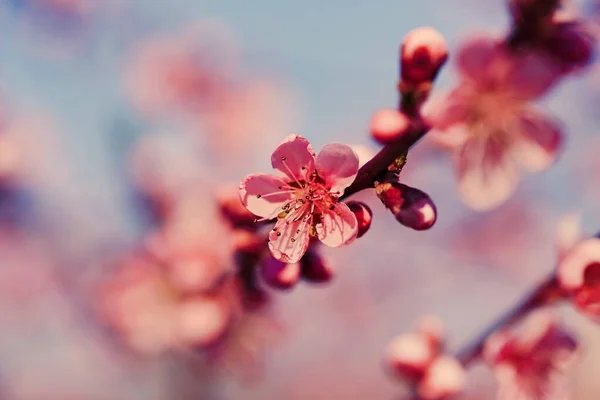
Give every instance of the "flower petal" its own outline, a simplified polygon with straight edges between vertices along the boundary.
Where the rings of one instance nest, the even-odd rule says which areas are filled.
[[[269,248],[272,254],[275,259],[285,263],[298,263],[306,251],[309,244],[309,235],[311,219],[307,221],[300,217],[294,218],[289,217],[284,219],[279,219],[276,224],[274,229],[269,233]]]
[[[518,172],[514,160],[510,157],[510,153],[507,148],[492,137],[483,137],[469,139],[458,153],[457,162],[457,173],[459,181],[459,192],[462,199],[467,205],[476,210],[483,211],[491,209],[506,201],[515,189],[518,182]]]
[[[526,99],[531,99],[539,97],[546,93],[557,81],[561,76],[562,71],[558,65],[548,57],[533,52],[513,57],[511,70],[506,74],[504,81],[504,85],[511,88],[520,96]]]
[[[520,133],[519,139],[515,144],[516,155],[523,167],[532,172],[540,172],[550,167],[554,162],[562,146],[563,138],[560,126],[553,120],[541,114],[532,112],[525,115],[518,119],[517,126],[515,130]]]
[[[276,148],[271,157],[272,167],[284,173],[292,182],[301,180],[308,181],[307,175],[312,173],[314,169],[315,158],[315,154],[310,143],[304,137],[297,135],[289,135],[282,144]]]
[[[246,177],[241,183],[239,189],[240,200],[249,211],[258,216],[269,218],[274,217],[282,206],[291,199],[293,193],[282,190],[282,187],[289,186],[281,178],[266,174],[253,174]]]
[[[486,83],[490,82],[490,78],[496,77],[500,72],[504,65],[504,61],[505,57],[504,52],[496,39],[486,36],[474,36],[462,44],[458,52],[457,59],[457,65],[463,75],[478,83]]]
[[[339,195],[343,194],[344,189],[350,185],[354,180],[357,174],[359,166],[359,158],[351,147],[340,143],[327,144],[321,151],[316,158],[316,168],[319,175],[325,182],[330,191]]]
[[[319,239],[326,245],[330,247],[337,247],[350,244],[356,239],[358,232],[358,223],[356,217],[345,203],[337,203],[332,210],[322,215],[321,222],[316,227]]]

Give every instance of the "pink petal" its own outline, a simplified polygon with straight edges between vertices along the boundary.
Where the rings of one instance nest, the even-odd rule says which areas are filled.
[[[498,69],[503,66],[504,52],[496,39],[484,36],[480,36],[469,39],[461,45],[457,58],[457,65],[461,72],[467,77],[476,82],[483,83],[489,82],[491,77],[504,73]]]
[[[426,122],[435,129],[443,130],[444,131],[458,124],[462,124],[467,118],[470,111],[471,106],[472,89],[466,90],[466,83],[449,93],[435,95],[425,103],[422,109],[422,114]]]
[[[289,135],[283,143],[276,148],[271,157],[271,161],[273,168],[282,172],[293,182],[303,180],[308,181],[307,176],[313,172],[315,160],[315,154],[309,142],[304,137],[297,135]]]
[[[531,53],[517,56],[513,58],[513,64],[511,69],[506,75],[504,85],[511,88],[521,97],[528,99],[536,98],[546,93],[557,81],[561,76],[561,69],[553,60],[540,54]]]
[[[337,203],[333,210],[323,214],[321,222],[316,226],[319,239],[326,245],[330,247],[337,247],[350,244],[356,239],[358,232],[358,223],[356,217],[346,204],[342,203]]]
[[[255,215],[268,218],[273,217],[283,205],[291,199],[291,192],[278,193],[273,195],[272,193],[282,192],[282,187],[288,186],[281,178],[266,174],[254,174],[248,176],[241,182],[239,190],[240,199],[246,208]]]
[[[514,191],[518,182],[518,175],[515,163],[510,157],[509,151],[492,137],[483,136],[469,140],[462,148],[458,154],[457,160],[457,173],[459,181],[459,192],[463,201],[472,208],[479,211],[485,211],[493,208],[504,202]]]
[[[517,157],[525,169],[534,172],[540,172],[550,167],[554,162],[562,146],[563,138],[561,130],[558,124],[549,118],[537,113],[530,113],[518,119],[517,126],[515,130],[520,133],[519,141],[515,145]]]
[[[354,180],[358,171],[359,165],[359,158],[351,147],[340,143],[333,143],[325,146],[318,155],[316,161],[316,168],[319,175],[325,182],[331,192],[339,195],[343,194],[344,189],[350,185]]]
[[[299,262],[309,246],[309,239],[310,221],[303,221],[303,218],[288,218],[278,220],[274,228],[269,235],[269,248],[272,254],[275,259],[285,263],[295,263]],[[295,219],[301,219],[298,221]]]

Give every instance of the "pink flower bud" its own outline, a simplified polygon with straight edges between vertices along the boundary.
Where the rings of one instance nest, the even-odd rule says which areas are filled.
[[[374,114],[370,122],[370,129],[372,137],[378,142],[382,144],[389,144],[397,139],[407,132],[410,126],[410,120],[405,114],[395,109],[390,108],[386,108],[378,111]]]
[[[234,226],[254,226],[254,223],[256,216],[247,210],[245,206],[242,203],[239,197],[239,191],[236,185],[223,185],[218,189],[217,198],[217,202],[220,211],[224,218]]]
[[[430,364],[437,356],[437,349],[431,343],[425,335],[417,332],[403,334],[395,338],[388,347],[386,353],[386,362],[389,368],[398,376],[412,382],[417,382],[422,378]]]
[[[233,230],[233,240],[234,248],[237,250],[250,253],[257,253],[266,247],[266,240],[257,235],[255,231],[248,229],[240,228]]]
[[[596,319],[600,320],[600,238],[591,238],[583,241],[574,247],[564,257],[558,266],[557,275],[561,287],[571,294],[574,303],[578,309]]]
[[[415,230],[427,230],[433,226],[437,218],[437,211],[433,202],[426,193],[419,190],[397,182],[385,182],[376,186],[376,191],[378,196],[386,207],[392,212],[400,223]]]
[[[443,36],[437,31],[430,27],[420,27],[409,32],[404,39],[401,48],[401,73],[402,81],[408,83],[417,84],[425,82],[430,82],[434,80],[439,70],[448,58],[448,50],[446,42]]]
[[[442,356],[435,359],[426,371],[425,375],[418,386],[418,393],[420,397],[426,400],[435,400],[446,399],[454,396],[460,393],[466,385],[467,380],[467,376],[465,371],[461,364],[454,358],[446,356]]]
[[[330,281],[334,274],[334,272],[329,263],[313,249],[309,249],[301,260],[301,273],[303,278],[308,281],[317,283]]]
[[[264,281],[272,287],[280,289],[289,289],[297,283],[300,275],[300,263],[287,263],[279,261],[268,255],[261,263],[261,271]]]
[[[369,229],[371,225],[372,219],[372,212],[370,208],[365,204],[361,202],[354,201],[346,203],[347,205],[357,218],[358,226],[358,233],[357,238],[362,237]]]

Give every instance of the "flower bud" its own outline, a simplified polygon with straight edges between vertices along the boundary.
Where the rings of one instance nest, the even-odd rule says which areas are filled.
[[[421,398],[427,400],[437,400],[446,399],[454,396],[460,393],[465,387],[467,380],[466,372],[462,366],[454,357],[442,356],[434,360],[427,370],[425,375],[418,386],[418,393]]]
[[[261,251],[266,245],[265,239],[260,237],[255,231],[248,229],[243,228],[233,229],[233,244],[235,249],[241,251],[252,253],[257,253]]]
[[[254,223],[256,216],[249,212],[242,203],[239,197],[239,191],[235,185],[223,185],[218,189],[217,198],[217,203],[222,216],[234,226],[254,226]]]
[[[418,332],[412,332],[400,335],[393,340],[388,347],[386,353],[386,362],[389,368],[398,376],[405,379],[410,382],[417,382],[422,378],[431,362],[437,357],[437,349],[431,343],[426,336]]]
[[[573,247],[571,251],[566,254],[558,266],[557,275],[561,287],[570,294],[575,305],[579,310],[591,316],[596,319],[600,320],[600,238],[591,238],[583,241]]]
[[[309,249],[305,254],[301,260],[301,273],[303,278],[308,281],[316,283],[326,282],[330,281],[334,274],[334,272],[329,263],[314,249]]]
[[[261,263],[261,273],[263,278],[266,283],[275,288],[282,289],[288,289],[294,286],[298,281],[300,274],[300,263],[286,263],[279,261],[268,255]]]
[[[442,66],[448,58],[448,50],[446,42],[443,36],[437,31],[430,27],[420,27],[409,32],[404,38],[401,48],[401,75],[402,81],[406,83],[417,84],[433,81]]]
[[[362,237],[369,229],[371,225],[372,219],[372,212],[370,208],[365,204],[361,202],[354,201],[346,203],[347,205],[357,218],[358,226],[358,233],[357,238]]]
[[[399,222],[404,225],[415,230],[427,230],[433,226],[437,218],[437,211],[433,202],[426,193],[414,188],[397,182],[384,182],[376,186],[376,193],[385,206],[391,211]]]
[[[373,138],[381,144],[388,144],[396,140],[408,131],[410,127],[410,120],[405,114],[395,109],[389,108],[378,110],[372,117],[370,123],[370,131]]]

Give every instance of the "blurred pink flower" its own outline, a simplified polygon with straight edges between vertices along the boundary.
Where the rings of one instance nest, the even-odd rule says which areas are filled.
[[[520,168],[534,172],[544,171],[554,162],[562,143],[562,134],[559,125],[547,116],[532,108],[531,102],[548,91],[555,82],[560,72],[557,67],[538,56],[526,54],[518,55],[511,54],[493,39],[476,37],[464,44],[457,55],[458,67],[462,77],[461,84],[447,96],[444,101],[433,102],[425,113],[428,120],[437,131],[433,134],[444,146],[454,149],[460,196],[464,202],[473,208],[481,211],[493,208],[504,202],[514,191],[518,182]]]
[[[451,398],[464,390],[466,383],[466,372],[458,360],[453,357],[442,354],[442,350],[444,343],[444,328],[442,322],[435,316],[425,316],[419,319],[413,332],[403,334],[395,338],[387,348],[386,361],[388,366],[392,372],[412,385],[419,398],[427,400],[438,400]]]
[[[498,398],[504,400],[521,399],[525,400],[550,399],[564,399],[570,397],[565,393],[566,385],[566,371],[576,359],[576,352],[577,344],[573,337],[563,329],[551,311],[543,309],[535,311],[526,318],[517,329],[499,331],[488,338],[485,345],[484,352],[485,358],[492,368],[498,380],[499,386]]]
[[[566,290],[570,295],[573,302],[578,309],[596,320],[600,321],[600,238],[590,238],[582,241],[573,247],[567,252],[559,263],[557,271],[557,275],[562,288]]]
[[[358,170],[358,157],[350,147],[342,144],[328,144],[316,157],[309,142],[303,137],[291,134],[274,152],[271,158],[273,168],[283,173],[285,178],[264,174],[255,174],[247,176],[240,185],[240,198],[248,210],[264,219],[279,218],[269,236],[269,247],[275,259],[287,263],[296,263],[301,259],[308,247],[310,237],[317,236],[325,244],[332,247],[337,247],[349,244],[356,238],[358,231],[357,220],[346,204],[337,201],[345,189],[353,182]]]
[[[155,38],[142,44],[131,60],[127,82],[132,97],[136,105],[147,114],[153,116],[166,112],[181,111],[196,112],[200,109],[208,107],[220,96],[228,84],[228,79],[235,62],[237,52],[235,43],[227,29],[222,25],[213,21],[205,21],[200,24],[187,27],[175,35]]]
[[[206,348],[217,343],[226,333],[238,308],[237,289],[228,281],[214,287],[215,278],[209,270],[213,267],[207,263],[201,264],[199,260],[195,263],[184,260],[179,264],[168,266],[153,261],[143,256],[136,255],[127,257],[118,271],[102,288],[100,302],[102,314],[130,348],[142,354],[157,354],[171,349],[195,347]],[[204,270],[209,269],[208,276]]]

